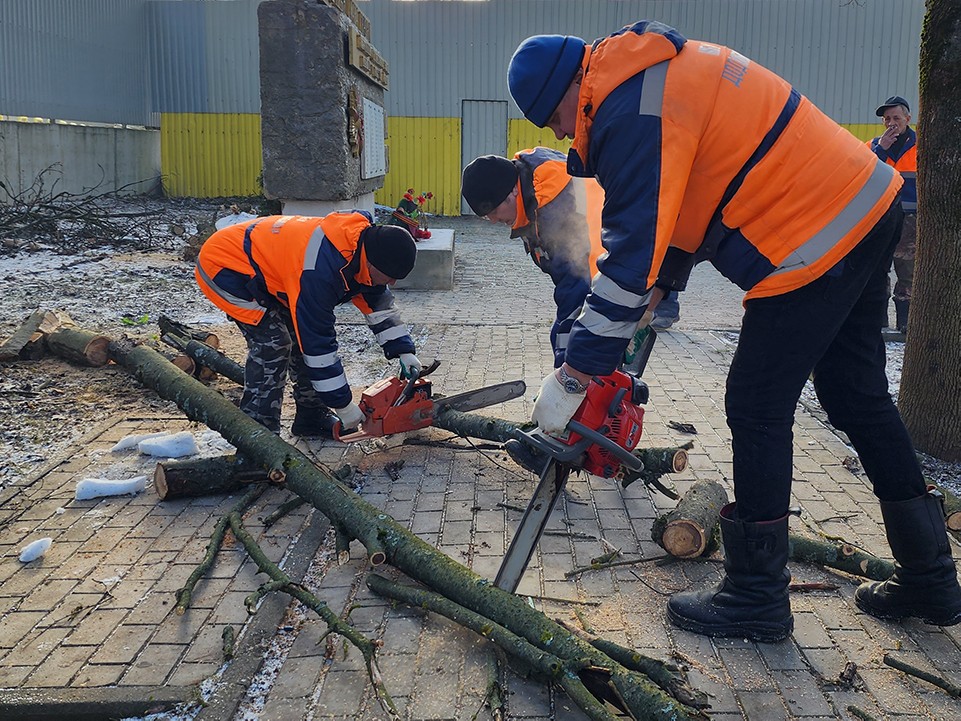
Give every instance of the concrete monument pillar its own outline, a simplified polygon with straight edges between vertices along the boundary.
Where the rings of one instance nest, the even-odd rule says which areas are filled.
[[[373,192],[383,186],[386,165],[384,95],[388,81],[387,64],[370,43],[370,22],[352,0],[266,0],[258,6],[259,32],[263,182],[266,198],[282,200],[284,214],[323,215],[336,210],[355,209],[374,210]]]

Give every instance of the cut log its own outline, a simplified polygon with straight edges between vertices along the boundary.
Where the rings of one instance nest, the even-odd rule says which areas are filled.
[[[24,359],[24,353],[30,341],[35,337],[46,312],[38,309],[31,314],[11,336],[0,345],[0,362],[7,362]]]
[[[528,605],[524,598],[502,590],[422,540],[377,507],[364,500],[326,470],[313,464],[308,457],[238,410],[228,399],[172,366],[164,357],[147,346],[134,346],[127,340],[110,343],[110,357],[162,397],[175,402],[189,417],[217,431],[243,454],[265,468],[284,469],[287,489],[311,503],[347,534],[363,543],[370,555],[383,552],[385,561],[454,602],[481,614],[568,663],[605,670],[611,687],[635,718],[665,721],[699,718],[700,714],[660,689],[644,674],[626,668]]]
[[[717,546],[717,533],[720,511],[728,502],[728,496],[722,485],[715,481],[698,481],[682,496],[675,509],[655,519],[652,530],[652,539],[670,555],[682,559],[692,558],[712,552]]]
[[[180,354],[171,359],[171,363],[186,373],[194,375],[197,368],[196,364],[192,358],[185,354]]]
[[[240,461],[235,454],[197,459],[175,460],[163,461],[157,464],[154,473],[154,485],[160,500],[172,500],[183,498],[232,493],[252,483],[276,481],[280,480],[278,474]],[[331,472],[337,480],[346,481],[353,475],[354,470],[348,463]]]
[[[201,496],[232,493],[252,482],[267,482],[269,478],[266,470],[240,464],[235,454],[223,456],[179,461],[166,461],[158,463],[154,472],[154,487],[161,501]]]
[[[218,378],[218,374],[206,366],[195,364],[194,377],[204,384],[209,384]]]
[[[158,325],[162,335],[170,334],[185,338],[196,340],[214,349],[218,349],[220,345],[219,337],[215,334],[204,330],[192,328],[165,315],[161,315],[158,320]]]
[[[60,327],[45,336],[45,342],[49,351],[72,362],[93,367],[105,366],[109,360],[109,349],[110,339],[105,336],[70,327]]]
[[[688,444],[684,446],[660,448],[655,447],[643,448],[635,450],[634,455],[638,456],[644,464],[644,472],[659,475],[684,472],[688,465]]]

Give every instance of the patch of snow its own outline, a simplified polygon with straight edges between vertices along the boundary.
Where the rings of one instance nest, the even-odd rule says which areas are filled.
[[[124,495],[134,495],[146,489],[147,476],[137,476],[136,477],[124,480],[116,480],[97,478],[85,478],[77,483],[75,494],[76,500],[88,500],[93,498]]]
[[[23,548],[20,553],[18,558],[21,563],[29,563],[43,556],[52,545],[52,538],[46,537],[32,542]]]
[[[233,225],[255,219],[257,216],[249,213],[239,212],[222,217],[215,222],[215,226],[217,230],[220,230]]]
[[[140,442],[150,438],[168,435],[165,431],[151,433],[127,435],[114,445],[109,452],[116,453],[137,447]]]
[[[139,452],[146,455],[168,458],[175,458],[194,455],[200,451],[193,434],[187,431],[177,433],[153,437],[143,440],[137,444]]]

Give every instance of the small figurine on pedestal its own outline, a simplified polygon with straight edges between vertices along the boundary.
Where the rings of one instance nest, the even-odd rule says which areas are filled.
[[[431,192],[423,192],[415,197],[413,188],[408,188],[402,199],[392,214],[391,219],[387,222],[407,229],[415,240],[430,238],[432,233],[427,229],[426,216],[422,208],[424,204],[434,196]]]

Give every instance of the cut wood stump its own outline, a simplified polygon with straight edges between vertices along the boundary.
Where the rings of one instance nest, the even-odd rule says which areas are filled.
[[[171,363],[186,373],[192,375],[196,375],[197,366],[194,360],[189,356],[185,354],[179,354],[171,359]]]
[[[675,509],[655,519],[652,529],[652,539],[670,555],[682,559],[692,558],[708,554],[717,548],[717,541],[720,511],[728,502],[727,493],[721,484],[715,481],[698,481],[681,497]]]
[[[110,359],[109,354],[110,339],[106,336],[94,334],[71,327],[63,326],[45,336],[45,342],[48,348],[52,353],[77,364],[98,367],[106,365]]]
[[[270,480],[267,470],[242,463],[235,454],[222,456],[178,461],[164,461],[157,464],[154,473],[154,486],[158,496],[163,501],[183,498],[232,493],[253,482],[266,482]]]

